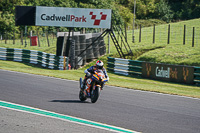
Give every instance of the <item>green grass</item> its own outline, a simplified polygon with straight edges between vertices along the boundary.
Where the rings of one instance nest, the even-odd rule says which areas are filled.
[[[187,96],[192,97],[200,98],[200,89],[199,87],[182,84],[168,83],[154,80],[144,79],[136,77],[133,77],[118,75],[112,73],[108,73],[110,78],[110,81],[106,84],[109,85],[123,87],[132,89],[136,89],[140,90],[157,92],[170,94]],[[52,70],[41,68],[36,67],[33,65],[16,62],[8,61],[4,61],[0,60],[0,69],[15,71],[28,73],[53,77],[72,80],[79,80],[80,77],[84,77],[84,73],[82,69],[78,70],[70,70],[66,71],[56,70]]]
[[[141,60],[143,60],[151,62],[163,63],[172,64],[186,65],[193,66],[200,66],[200,55],[199,50],[200,52],[200,47],[192,48],[188,46],[180,46],[176,44],[177,45],[172,45],[162,48],[150,51],[145,53],[136,59]]]

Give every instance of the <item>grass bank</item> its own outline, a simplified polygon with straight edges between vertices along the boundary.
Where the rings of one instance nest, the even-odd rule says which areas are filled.
[[[153,34],[154,28],[153,26],[149,27],[142,27],[141,32],[141,42],[139,42],[140,29],[135,29],[134,33],[135,39],[135,43],[132,43],[132,31],[128,31],[127,35],[129,46],[130,44],[131,49],[133,52],[134,56],[130,57],[130,59],[135,60],[149,61],[152,62],[170,64],[184,65],[195,66],[200,66],[200,32],[200,25],[199,21],[200,19],[194,19],[192,20],[191,20],[179,22],[167,24],[157,25],[155,27],[155,41],[153,44]],[[116,49],[113,43],[111,42],[110,46],[110,50],[113,55],[113,57],[118,57],[120,56],[116,54]],[[193,29],[194,26],[195,27],[194,42],[194,47],[192,47]],[[185,25],[186,25],[185,36],[185,44],[183,44],[184,26]],[[170,24],[170,28],[169,45],[168,42],[168,30]],[[109,42],[107,38],[105,38],[105,42]],[[124,51],[125,51],[125,47],[122,47]],[[118,36],[116,33],[116,37],[118,38]]]

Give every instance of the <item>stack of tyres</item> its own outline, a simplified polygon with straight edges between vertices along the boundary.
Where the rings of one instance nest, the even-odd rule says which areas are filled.
[[[92,44],[92,39],[86,39],[86,47],[88,47],[88,49],[86,50],[86,57],[87,59],[93,59],[94,58],[94,53],[93,53],[92,45],[91,45]],[[90,45],[91,45],[91,46]]]
[[[105,44],[102,36],[99,40],[99,50],[100,56],[104,55],[105,53],[105,51],[106,47],[105,49]]]
[[[57,45],[56,52],[56,56],[61,56],[63,44],[64,37],[62,36],[63,37],[58,37],[57,40]]]
[[[99,48],[98,41],[99,40],[95,41],[93,45],[92,44],[93,50],[94,58],[98,58],[100,56],[99,52]],[[96,40],[96,36],[95,38],[92,38],[92,41]]]
[[[73,36],[73,40],[75,41],[75,56],[78,56],[80,53],[80,47],[79,36]]]
[[[75,41],[72,43],[75,43],[75,47],[73,53],[75,50],[75,58],[82,57],[83,64],[81,65],[85,65],[87,60],[96,59],[105,54],[106,52],[106,47],[104,42],[103,37],[99,37],[100,35],[100,33],[94,33],[90,34],[86,34],[76,35],[70,38]],[[57,48],[56,55],[59,56],[61,55],[63,42],[64,41],[64,37],[62,36],[57,38]],[[84,50],[88,47],[88,48],[85,52]],[[69,51],[72,52],[72,49]]]
[[[83,50],[87,49],[86,48],[86,39],[85,35],[79,35],[80,49],[80,53],[82,53],[82,55],[81,56],[83,59],[83,65],[87,64],[86,63],[86,51]],[[82,52],[82,51],[85,51],[83,53]]]
[[[75,68],[75,40],[71,40],[70,54],[70,60],[71,68]]]

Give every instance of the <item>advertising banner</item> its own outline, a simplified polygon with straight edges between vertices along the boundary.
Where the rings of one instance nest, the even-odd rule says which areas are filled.
[[[50,7],[36,6],[36,24],[34,25],[41,26],[53,26],[72,27],[76,27],[95,28],[106,28],[110,29],[111,25],[111,10],[109,9],[97,9],[77,8],[72,8],[54,7]]]
[[[183,66],[179,65],[169,65],[163,64],[151,63],[143,62],[142,67],[142,76],[146,78],[150,78],[160,80],[176,82],[182,83],[193,84],[194,76],[194,67]]]

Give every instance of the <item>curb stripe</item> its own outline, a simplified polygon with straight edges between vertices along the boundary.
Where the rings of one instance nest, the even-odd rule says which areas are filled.
[[[0,99],[0,107],[7,108],[7,109],[11,109],[19,111],[28,112],[26,113],[31,113],[48,117],[56,118],[58,119],[65,120],[73,122],[80,124],[84,124],[85,125],[94,127],[99,128],[106,130],[117,132],[128,133],[138,133],[138,132],[127,129],[114,126],[109,125],[96,122],[91,121],[84,119],[74,117],[66,115],[60,114],[53,112],[48,111],[35,108],[27,106],[16,104],[8,102],[2,101]]]

